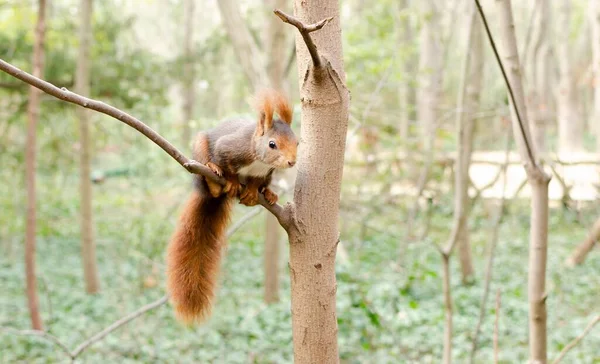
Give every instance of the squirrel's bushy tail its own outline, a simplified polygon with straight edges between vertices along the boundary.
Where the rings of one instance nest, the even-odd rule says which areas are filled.
[[[226,236],[226,227],[229,221],[231,209],[231,200],[226,195],[216,198],[211,197],[205,186],[198,186],[189,199],[167,249],[167,288],[178,319],[186,323],[199,321],[209,315],[215,294],[222,250],[225,245]]]

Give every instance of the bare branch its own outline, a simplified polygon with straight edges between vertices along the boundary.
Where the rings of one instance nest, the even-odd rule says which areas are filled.
[[[138,119],[106,103],[85,97],[70,91],[65,88],[59,88],[16,67],[0,59],[0,70],[53,96],[64,101],[78,105],[104,114],[112,117],[130,126],[138,131],[164,150],[168,154],[187,170],[191,173],[201,175],[223,185],[227,182],[215,174],[206,166],[198,162],[185,157],[178,149],[151,128]],[[265,200],[263,195],[259,194],[259,203],[276,216],[284,228],[291,225],[292,222],[288,220],[288,215],[284,213],[284,208],[279,204],[271,205]]]
[[[261,208],[257,207],[255,207],[249,212],[237,221],[228,229],[226,234],[228,237],[232,235],[243,226],[246,222],[250,221],[253,217],[257,216],[262,210]]]
[[[118,320],[93,336],[86,340],[74,349],[71,353],[71,357],[75,358],[82,352],[90,346],[99,341],[112,332],[143,314],[168,302],[168,295],[166,295],[161,298],[151,303],[144,306],[124,317]]]
[[[484,27],[494,54],[502,74],[504,80],[507,87],[510,98],[511,99],[522,137],[526,148],[528,159],[527,164],[536,168],[539,169],[536,161],[525,130],[525,126],[518,108],[514,93],[503,65],[498,51],[487,22],[487,19],[482,8],[479,0],[475,0],[476,6],[483,22]]]
[[[498,288],[496,295],[495,321],[494,328],[493,342],[494,356],[494,364],[497,364],[499,360],[499,321],[501,302],[501,292]]]
[[[502,192],[501,199],[499,204],[491,239],[488,254],[485,277],[484,290],[481,301],[480,306],[479,318],[473,335],[472,346],[470,357],[470,363],[474,362],[477,349],[479,335],[483,321],[485,316],[486,308],[493,271],[494,257],[499,236],[499,231],[504,215],[504,210],[506,203],[506,196],[507,178],[505,178],[502,187]],[[506,175],[509,161],[510,147],[510,138],[506,145],[505,156],[505,163],[500,172]]]
[[[67,356],[73,360],[75,359],[66,345],[61,342],[58,338],[44,331],[38,330],[19,330],[7,327],[0,327],[0,331],[16,335],[23,336],[33,336],[41,338],[54,344],[60,348]]]
[[[552,364],[558,364],[570,350],[578,344],[593,328],[600,320],[600,315],[598,315],[590,321],[582,333],[567,345],[563,349],[559,354],[557,358],[554,360]]]
[[[333,19],[333,17],[329,17],[322,20],[317,23],[313,24],[307,25],[298,19],[285,13],[278,9],[273,12],[284,22],[294,26],[298,29],[308,49],[312,59],[315,68],[318,68],[322,66],[321,58],[318,53],[317,47],[314,42],[310,36],[310,33],[320,29]]]

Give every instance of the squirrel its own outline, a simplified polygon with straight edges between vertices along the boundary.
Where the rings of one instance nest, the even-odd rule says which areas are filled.
[[[262,193],[269,204],[277,203],[278,197],[269,187],[274,170],[294,167],[296,160],[298,141],[291,128],[292,110],[282,94],[273,90],[265,90],[257,95],[255,105],[259,113],[258,121],[250,120],[232,120],[225,122],[210,130],[197,134],[193,149],[193,158],[208,167],[216,174],[226,180],[224,187],[200,175],[194,175],[195,188],[184,209],[167,249],[167,288],[177,318],[184,323],[198,322],[210,315],[215,293],[222,252],[226,238],[226,227],[229,222],[233,199],[239,197],[241,204],[252,206],[259,203],[258,193]],[[274,118],[274,111],[279,115],[279,119]]]

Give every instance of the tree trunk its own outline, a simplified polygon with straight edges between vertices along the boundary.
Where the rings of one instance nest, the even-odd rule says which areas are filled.
[[[36,168],[36,127],[40,112],[40,97],[41,91],[31,85],[29,92],[28,115],[26,150],[26,175],[27,209],[25,243],[26,292],[32,327],[35,330],[43,330],[43,325],[41,316],[39,312],[39,301],[37,293],[37,285],[35,261],[36,231],[36,178],[35,174]],[[44,65],[45,16],[46,14],[46,0],[39,0],[38,18],[35,33],[33,60],[33,69],[32,74],[37,77],[43,77]]]
[[[340,17],[338,0],[295,0],[295,15],[306,23],[314,23],[328,16],[333,19],[321,29],[310,34],[320,53],[322,61],[318,65],[314,64],[301,35],[296,36],[297,61],[302,110],[300,147],[294,197],[296,228],[288,231],[290,242],[290,260],[292,319],[294,354],[295,363],[339,363],[337,338],[335,257],[339,236],[338,222],[341,185],[349,109],[349,93],[345,85]],[[325,142],[328,148],[322,148]]]
[[[419,75],[417,115],[420,126],[422,144],[425,150],[431,150],[434,140],[433,136],[435,132],[437,122],[440,97],[441,80],[442,76],[442,55],[440,43],[438,38],[439,30],[439,19],[437,7],[432,0],[424,0],[420,1],[422,22],[420,36],[420,48]]]
[[[592,124],[594,127],[596,134],[596,149],[600,154],[600,0],[591,0],[591,7],[590,7],[592,19],[591,23],[592,33],[592,53],[593,71],[594,101],[592,114]]]
[[[416,101],[416,96],[413,77],[412,76],[417,65],[416,53],[412,50],[403,49],[402,51],[406,56],[402,65],[403,69],[402,76],[403,77],[398,91],[400,106],[400,136],[405,142],[409,137],[411,121],[416,117],[414,112]],[[398,9],[399,17],[397,21],[399,24],[399,28],[397,31],[399,38],[399,47],[404,48],[410,48],[414,40],[413,28],[409,14],[407,10],[409,6],[409,0],[400,0]]]
[[[80,182],[81,204],[81,222],[82,254],[85,284],[87,293],[93,294],[98,292],[99,286],[96,259],[96,252],[93,229],[92,204],[92,191],[90,165],[90,143],[89,128],[90,111],[84,108],[77,108],[76,111],[79,119],[81,152],[80,157]],[[80,42],[78,58],[75,91],[81,95],[88,97],[90,93],[90,66],[89,58],[92,33],[91,29],[92,7],[92,0],[80,0],[80,32],[79,36]]]
[[[571,256],[567,259],[567,265],[572,266],[580,264],[584,261],[588,253],[592,250],[595,245],[600,239],[600,218],[594,224],[588,235],[584,241],[578,246]]]
[[[468,218],[470,206],[468,192],[470,178],[469,176],[475,129],[475,113],[479,107],[479,96],[481,92],[483,73],[483,60],[482,29],[478,17],[472,16],[469,21],[471,34],[467,46],[468,51],[467,76],[464,87],[466,87],[463,107],[463,114],[459,121],[463,123],[462,128],[459,124],[459,137],[458,142],[462,145],[457,156],[455,170],[455,182],[456,188],[455,205],[461,204],[462,208],[455,209],[464,213],[464,217],[459,217],[458,250],[461,266],[462,280],[464,284],[472,282],[474,274],[470,242]]]
[[[558,52],[558,56],[560,75],[558,105],[559,153],[567,153],[583,151],[583,141],[584,125],[581,119],[578,107],[576,89],[576,79],[574,74],[571,56],[572,47],[570,47],[571,40],[569,36],[570,35],[571,15],[571,0],[560,0],[559,7],[557,14],[557,30]]]
[[[231,41],[238,59],[240,62],[241,67],[253,88],[255,90],[268,84],[268,78],[263,57],[258,48],[240,12],[239,4],[234,0],[218,0],[218,4],[223,24]]]
[[[542,155],[546,153],[546,138],[545,133],[549,118],[550,111],[548,106],[551,102],[548,90],[551,86],[547,76],[550,65],[548,34],[549,32],[548,26],[550,13],[550,8],[548,0],[536,0],[538,8],[535,15],[532,45],[531,55],[529,64],[523,66],[529,68],[530,80],[531,88],[529,94],[529,105],[528,110],[532,129],[533,141],[537,151]]]
[[[183,117],[182,140],[183,145],[189,146],[191,137],[190,122],[194,116],[195,90],[194,84],[195,80],[194,70],[193,47],[194,16],[195,10],[195,0],[185,0],[184,7],[184,45],[183,56],[184,60],[183,69],[184,73],[183,77]]]
[[[510,0],[496,0],[501,32],[502,50],[508,81],[512,87],[515,102],[511,101],[511,109],[513,124],[513,130],[522,161],[525,167],[532,192],[531,208],[529,264],[528,271],[529,331],[530,362],[545,364],[547,360],[547,335],[546,324],[547,320],[545,287],[547,256],[548,198],[548,186],[550,179],[544,172],[539,165],[529,129],[518,53]],[[518,119],[517,113],[521,118],[521,123]]]

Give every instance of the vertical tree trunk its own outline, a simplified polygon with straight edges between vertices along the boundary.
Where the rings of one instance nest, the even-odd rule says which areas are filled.
[[[557,23],[558,59],[560,74],[558,105],[559,153],[564,153],[577,152],[583,150],[583,142],[584,124],[581,118],[578,107],[576,89],[576,80],[574,75],[571,57],[571,53],[573,49],[570,45],[571,41],[570,37],[571,13],[571,0],[561,0],[559,3],[559,8],[557,12]]]
[[[338,224],[341,184],[349,109],[349,93],[345,85],[339,4],[337,0],[295,0],[294,10],[297,17],[306,23],[313,23],[332,16],[331,21],[320,30],[310,34],[323,59],[317,66],[313,62],[301,35],[296,36],[297,61],[302,108],[301,141],[294,197],[296,229],[288,230],[290,241],[290,257],[289,266],[291,278],[293,342],[295,363],[321,363],[326,364],[339,362],[337,340],[335,256],[339,238]]]
[[[462,208],[455,209],[464,213],[464,217],[459,217],[458,248],[463,283],[470,283],[473,279],[474,273],[470,242],[468,218],[469,212],[469,201],[468,190],[470,178],[469,173],[473,148],[475,125],[474,115],[479,107],[479,96],[481,92],[483,73],[483,60],[482,27],[474,12],[469,21],[471,34],[467,45],[468,53],[468,62],[466,66],[467,74],[464,87],[466,87],[463,107],[463,115],[458,122],[464,123],[461,129],[459,125],[459,137],[458,142],[463,146],[457,155],[455,171],[455,183],[456,187],[455,204],[461,204]]]
[[[266,303],[271,303],[279,301],[279,284],[280,280],[279,263],[280,251],[279,247],[280,243],[280,234],[281,228],[276,218],[271,214],[267,214],[265,220],[265,240],[264,271],[265,275],[264,290],[264,299]],[[284,73],[286,53],[285,44],[285,25],[280,19],[275,16],[269,16],[265,33],[265,42],[267,50],[266,71],[271,87],[278,90],[284,90]],[[286,7],[286,0],[268,0],[269,9],[282,9]]]
[[[549,106],[550,102],[548,90],[551,86],[548,79],[547,74],[549,67],[550,58],[548,53],[549,49],[548,35],[549,31],[548,27],[550,10],[550,5],[548,0],[536,0],[538,3],[534,6],[538,7],[535,15],[532,45],[531,55],[529,64],[523,66],[529,68],[530,80],[529,105],[528,109],[532,130],[533,141],[537,151],[541,154],[545,154],[546,148],[546,139],[545,132],[549,117]]]
[[[43,326],[42,319],[39,312],[39,301],[37,293],[35,258],[36,234],[36,178],[35,174],[36,168],[36,127],[40,112],[40,97],[41,91],[30,85],[29,94],[26,151],[26,174],[27,208],[25,243],[26,291],[32,327],[34,330],[42,330]],[[37,77],[43,77],[44,65],[45,16],[46,14],[46,0],[39,0],[38,18],[35,33],[35,38],[33,58],[33,70],[32,74]]]
[[[195,79],[194,70],[193,47],[194,20],[195,10],[195,0],[185,0],[184,7],[184,45],[183,56],[184,60],[183,69],[184,73],[183,86],[183,118],[182,139],[183,145],[189,146],[191,137],[190,122],[193,117],[195,100],[195,89],[194,85]]]
[[[223,24],[231,41],[242,69],[252,85],[253,89],[257,89],[268,84],[268,77],[265,69],[263,57],[258,48],[240,12],[239,4],[234,0],[218,0],[218,4]]]
[[[438,4],[434,4],[434,0],[420,0],[422,22],[420,36],[420,44],[419,75],[417,115],[420,126],[422,143],[424,150],[430,150],[433,146],[432,144],[437,122],[441,83],[442,61],[442,55],[440,43],[438,38],[439,30],[439,16],[437,8]]]
[[[414,112],[416,100],[415,88],[413,84],[412,76],[417,65],[415,52],[411,49],[406,56],[402,65],[403,69],[402,80],[398,92],[400,104],[400,135],[403,140],[407,140],[409,136],[410,124],[415,116]],[[400,0],[398,12],[401,13],[398,20],[399,28],[397,31],[399,38],[399,47],[408,48],[412,44],[414,35],[410,17],[407,10],[410,4],[409,0]],[[406,49],[402,51],[406,54]]]
[[[81,204],[81,221],[82,255],[86,292],[91,294],[98,293],[99,287],[96,259],[96,251],[93,230],[92,203],[92,192],[90,166],[90,157],[89,114],[89,110],[77,107],[76,111],[79,119],[81,152],[80,157],[80,182]],[[76,92],[84,96],[90,96],[90,66],[89,58],[91,42],[92,0],[80,0],[80,22],[79,36],[80,40],[75,87]]]
[[[591,4],[590,8],[591,12],[592,44],[593,80],[594,90],[594,101],[592,114],[592,124],[596,133],[596,149],[600,154],[600,0],[590,0]]]
[[[580,264],[584,261],[588,253],[592,250],[594,246],[600,239],[600,217],[594,224],[585,240],[578,246],[571,256],[567,259],[567,265],[572,266]]]
[[[512,87],[515,103],[511,102],[513,129],[520,154],[528,176],[528,181],[532,191],[530,241],[528,276],[529,322],[529,338],[530,362],[545,364],[547,360],[547,335],[546,324],[547,320],[545,287],[547,256],[548,198],[548,186],[550,179],[544,172],[539,165],[529,129],[524,93],[521,78],[521,73],[510,0],[496,0],[501,32],[502,50],[508,81]],[[517,111],[521,118],[522,124],[518,121]]]

